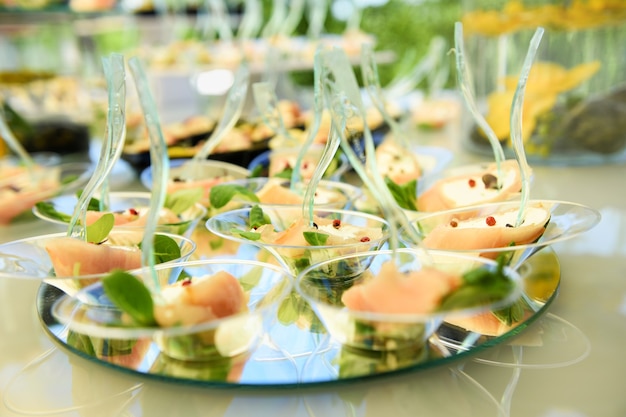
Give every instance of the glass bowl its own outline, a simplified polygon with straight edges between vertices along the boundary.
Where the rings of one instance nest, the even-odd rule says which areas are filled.
[[[250,171],[240,166],[225,162],[210,159],[203,161],[199,164],[199,170],[193,174],[196,179],[185,181],[179,181],[183,168],[184,164],[191,161],[191,159],[174,159],[170,161],[170,170],[169,174],[170,182],[168,185],[168,191],[180,188],[187,188],[202,187],[208,191],[214,185],[221,182],[250,177]],[[151,166],[141,172],[140,177],[140,181],[147,189],[151,190],[153,181]]]
[[[313,209],[314,227],[309,227],[302,216],[302,211],[289,207],[266,206],[262,210],[268,224],[255,229],[250,222],[259,206],[218,213],[206,222],[207,228],[217,235],[244,243],[254,245],[273,255],[287,269],[295,275],[307,266],[345,254],[374,251],[378,249],[386,242],[388,235],[387,222],[380,217],[355,211],[335,209]],[[368,266],[367,262],[340,264],[338,269],[327,273],[337,279],[348,279],[363,272]],[[330,236],[325,241],[319,240],[310,243],[304,235],[310,233],[315,240],[321,234]]]
[[[182,262],[176,265],[159,265],[155,267],[156,273],[169,276],[167,281],[175,283],[161,288],[160,292],[153,293],[155,323],[151,326],[134,326],[127,315],[115,306],[86,304],[80,301],[80,297],[61,297],[52,308],[52,315],[72,331],[85,336],[130,343],[150,337],[159,348],[162,354],[174,359],[184,361],[211,361],[235,357],[252,352],[258,345],[274,319],[277,306],[291,289],[293,283],[291,277],[280,267],[250,260],[214,260]],[[99,289],[87,287],[83,291],[95,292]],[[91,287],[102,287],[102,281]]]
[[[467,303],[459,303],[460,297],[482,292],[483,287],[472,287],[464,274],[481,269],[496,271],[500,268],[497,263],[487,259],[434,251],[429,253],[404,247],[395,253],[389,250],[349,254],[320,262],[303,270],[296,279],[296,289],[315,311],[333,339],[345,346],[364,351],[395,351],[425,347],[428,340],[446,319],[457,317],[472,317],[483,312],[502,309],[513,303],[521,294],[521,279],[517,272],[509,268],[502,268],[498,280],[488,285],[498,290],[470,299]],[[326,274],[326,270],[331,270],[341,263],[358,263],[364,261],[370,263],[369,269],[354,280],[339,282]]]
[[[258,172],[261,176],[274,177],[286,170],[293,170],[296,163],[300,148],[280,148],[266,151],[260,154],[252,160],[248,167],[251,172]],[[313,146],[302,161],[301,168],[301,176],[305,179],[311,179],[322,155],[324,146]],[[340,181],[342,177],[352,167],[344,154],[338,154],[325,172],[323,178],[334,181]]]
[[[77,238],[67,237],[67,233],[59,233],[37,236],[5,243],[0,245],[0,278],[14,278],[43,280],[69,294],[73,294],[99,280],[113,269],[135,270],[142,268],[140,244],[143,238],[143,231],[112,230],[106,241],[98,245],[87,243]],[[165,236],[171,238],[179,248],[181,254],[171,259],[157,255],[157,263],[174,264],[188,259],[197,247],[193,241],[182,236],[156,232],[155,236]]]
[[[92,164],[77,162],[73,163],[47,164],[52,159],[46,159],[47,162],[37,165],[33,172],[29,172],[22,166],[16,163],[15,158],[4,158],[0,163],[0,224],[6,224],[19,215],[31,209],[38,202],[56,195],[72,192],[85,185],[91,176],[93,169]]]
[[[530,200],[526,207],[524,223],[518,227],[514,227],[520,207],[521,201],[510,201],[479,205],[427,214],[418,219],[415,224],[424,246],[429,249],[443,250],[492,258],[504,253],[510,256],[509,265],[518,266],[529,256],[544,247],[574,237],[591,229],[600,222],[600,214],[596,210],[577,203],[549,200]],[[405,234],[401,233],[400,239],[408,246],[416,244],[407,240]]]
[[[230,200],[234,203],[239,203],[239,209],[243,205],[258,204],[262,206],[282,206],[301,207],[308,185],[308,180],[297,184],[292,189],[290,180],[276,177],[256,177],[221,183],[219,187],[226,187],[230,186],[241,187],[251,194],[255,194],[259,201],[254,201],[242,194],[235,194]],[[314,206],[320,208],[350,209],[355,201],[363,195],[361,189],[355,186],[337,181],[321,180],[316,188]]]
[[[128,192],[117,191],[108,193],[108,209],[102,212],[88,210],[87,225],[98,219],[101,213],[113,212],[116,216],[115,230],[141,230],[145,227],[146,219],[149,209],[151,196],[150,192]],[[163,210],[156,231],[161,232],[175,234],[189,237],[200,221],[206,217],[207,209],[202,205],[198,203],[180,213],[175,213],[169,209]],[[38,218],[59,225],[68,226],[79,198],[74,195],[62,195],[37,204],[33,208],[33,212]]]

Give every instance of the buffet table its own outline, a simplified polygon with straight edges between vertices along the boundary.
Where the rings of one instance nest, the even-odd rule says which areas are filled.
[[[626,165],[562,166],[535,165],[532,197],[577,202],[598,209],[602,215],[601,223],[586,234],[553,246],[561,268],[560,290],[547,312],[519,335],[506,343],[440,366],[388,376],[365,378],[347,383],[319,384],[290,389],[262,388],[211,388],[169,382],[108,368],[75,355],[51,340],[41,324],[34,304],[40,281],[0,280],[0,415],[127,416],[363,416],[500,416],[527,417],[626,416],[626,399],[623,394],[626,380],[626,361],[621,360],[626,342],[626,202],[623,183]],[[59,227],[32,217],[0,229],[0,242],[60,231]],[[453,165],[483,161],[483,157],[467,153],[454,144],[445,144],[455,150]],[[125,179],[116,185],[126,190],[144,190],[140,183],[121,167],[119,176]]]

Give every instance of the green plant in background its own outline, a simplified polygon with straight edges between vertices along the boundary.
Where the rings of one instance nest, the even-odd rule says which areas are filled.
[[[435,36],[441,36],[447,40],[449,45],[453,45],[453,34],[454,22],[461,17],[462,6],[460,0],[389,0],[386,4],[374,7],[367,7],[363,11],[360,27],[362,31],[374,35],[377,40],[376,50],[389,50],[394,52],[398,58],[394,63],[379,66],[380,83],[385,86],[393,78],[406,72],[422,58],[427,51],[431,39]],[[337,20],[329,12],[325,27],[327,33],[342,33],[346,27],[346,22]],[[312,74],[304,72],[293,74],[293,80],[299,84],[312,84]],[[297,29],[299,34],[306,34],[306,19]],[[265,8],[271,8],[271,0],[265,0]],[[448,82],[450,87],[454,81],[452,76]],[[452,70],[455,63],[451,58],[450,63]]]

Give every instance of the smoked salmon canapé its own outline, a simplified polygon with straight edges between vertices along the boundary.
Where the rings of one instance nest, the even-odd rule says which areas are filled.
[[[518,199],[522,188],[522,182],[518,163],[514,160],[506,160],[501,163],[499,169],[497,163],[469,165],[448,170],[435,179],[431,178],[427,179],[418,185],[417,198],[413,207],[400,205],[405,209],[415,211],[419,214],[426,212],[434,212],[481,204]]]
[[[76,237],[70,237],[65,233],[48,234],[0,244],[0,277],[42,280],[71,294],[98,281],[106,274],[114,270],[133,270],[142,269],[142,248],[143,232],[111,230],[103,241],[92,242]],[[195,243],[189,239],[179,235],[156,233],[154,237],[155,263],[177,263],[187,260],[195,249]],[[101,301],[91,298],[96,303]]]
[[[376,216],[349,210],[313,208],[311,220],[303,218],[303,210],[290,207],[265,206],[255,206],[217,214],[207,221],[206,227],[217,235],[240,242],[254,245],[260,249],[259,255],[272,254],[278,262],[295,275],[307,266],[345,254],[374,251],[380,249],[388,237],[388,229],[386,220]],[[342,263],[336,270],[328,271],[328,275],[336,279],[350,278],[363,272],[368,266],[367,259],[357,263]]]
[[[281,301],[292,289],[293,281],[290,275],[281,267],[255,261],[235,259],[212,259],[157,266],[151,271],[124,272],[120,270],[112,272],[90,287],[84,288],[81,293],[103,293],[111,303],[106,306],[81,302],[84,296],[64,297],[59,299],[51,310],[54,317],[74,332],[87,336],[121,341],[151,338],[163,354],[174,359],[184,361],[211,361],[248,354],[258,346]],[[153,273],[165,285],[156,287],[146,284]]]
[[[519,265],[525,258],[539,249],[576,236],[593,228],[600,221],[600,214],[595,210],[580,204],[562,201],[544,200],[529,200],[524,207],[520,201],[512,201],[479,205],[424,215],[415,222],[415,226],[422,238],[424,248],[478,255],[494,259],[504,252],[509,256],[509,265]],[[405,234],[401,232],[401,238],[407,246],[415,246],[414,242],[407,240]]]
[[[498,262],[483,258],[434,251],[428,253],[422,250],[403,248],[395,251],[381,250],[375,252],[352,254],[321,262],[304,269],[296,279],[296,289],[313,308],[333,339],[340,344],[363,350],[374,351],[393,351],[424,346],[445,320],[454,317],[470,318],[486,312],[505,309],[521,296],[521,279],[518,273]],[[343,262],[359,262],[366,258],[371,262],[369,269],[353,280],[339,285],[325,274],[325,270],[332,270]]]
[[[206,207],[211,211],[209,201],[210,191],[212,187],[223,182],[246,178],[250,177],[250,171],[240,166],[222,161],[212,160],[200,161],[192,166],[188,165],[192,163],[192,159],[175,159],[170,161],[170,174],[167,186],[168,193],[172,193],[178,190],[185,189],[199,189],[203,190],[203,196],[200,201]],[[140,175],[140,179],[142,183],[147,189],[152,190],[153,186],[153,180],[151,167],[147,167]]]
[[[0,161],[0,226],[9,224],[14,219],[20,215],[32,209],[36,203],[60,194],[74,190],[87,182],[91,173],[91,163],[70,163],[51,166],[42,166],[36,165],[29,169],[22,165],[5,164]]]
[[[124,192],[116,191],[109,193],[106,198],[99,197],[92,199],[86,212],[86,224],[90,225],[107,213],[112,213],[114,217],[114,230],[140,230],[144,229],[148,218],[151,196],[150,192]],[[183,235],[189,237],[201,220],[206,217],[207,209],[199,203],[200,193],[181,191],[166,195],[165,205],[160,211],[156,230],[160,232]],[[36,204],[32,212],[41,219],[67,228],[78,202],[78,197],[74,195],[63,195]]]
[[[211,206],[216,209],[231,208],[240,208],[251,205],[270,206],[291,206],[300,211],[309,186],[308,180],[292,184],[290,180],[283,178],[257,177],[226,182],[216,185],[212,190],[210,198]],[[315,208],[336,209],[349,209],[362,194],[361,189],[356,186],[336,181],[321,180],[314,191],[314,204]]]

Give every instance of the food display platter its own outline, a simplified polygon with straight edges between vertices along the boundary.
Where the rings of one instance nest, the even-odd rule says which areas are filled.
[[[55,303],[68,295],[44,282],[37,293],[37,310],[44,329],[52,339],[69,352],[109,368],[162,381],[212,388],[270,388],[310,386],[346,382],[405,372],[415,372],[443,365],[511,341],[547,311],[552,301],[556,298],[561,278],[559,260],[554,251],[548,247],[526,260],[519,270],[524,282],[524,293],[533,309],[527,309],[524,321],[496,336],[490,336],[466,330],[444,323],[426,345],[419,345],[399,351],[375,352],[354,350],[341,345],[329,337],[322,324],[307,305],[300,303],[298,309],[287,312],[280,309],[273,326],[255,351],[248,355],[220,360],[189,362],[172,359],[161,353],[151,339],[124,340],[100,339],[71,332],[53,317],[52,310]]]

